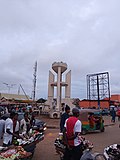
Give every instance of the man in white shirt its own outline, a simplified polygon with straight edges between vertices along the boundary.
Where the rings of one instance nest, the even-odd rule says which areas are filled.
[[[5,122],[5,127],[3,139],[3,146],[7,146],[11,145],[12,141],[12,138],[13,134],[12,136],[13,132],[13,119],[15,114],[13,112],[10,114],[10,118],[7,118]]]
[[[20,130],[22,133],[23,134],[29,133],[28,132],[30,128],[30,122],[27,111],[24,115],[24,117],[20,122]]]
[[[8,146],[12,144],[12,140],[13,136],[21,138],[21,137],[13,133],[13,120],[16,114],[15,112],[11,112],[10,114],[10,118],[7,118],[5,122],[5,128],[3,138],[3,145],[4,147]]]

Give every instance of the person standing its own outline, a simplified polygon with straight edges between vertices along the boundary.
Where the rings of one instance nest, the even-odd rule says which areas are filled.
[[[70,118],[69,117],[70,109],[71,108],[67,105],[66,104],[65,111],[61,116],[60,123],[60,132],[63,132],[64,126],[66,119]]]
[[[31,116],[30,123],[30,124],[32,128],[35,124],[35,120],[36,122],[35,117],[36,115],[34,111]]]
[[[15,114],[13,121],[13,133],[17,134],[18,135],[19,135],[19,131],[20,127],[18,119],[18,113],[16,111]]]
[[[11,145],[12,144],[12,140],[13,136],[17,137],[18,138],[22,138],[20,136],[16,135],[13,131],[13,121],[16,114],[15,112],[11,112],[10,114],[10,118],[7,118],[5,122],[5,126],[3,138],[3,147],[6,147]]]
[[[3,137],[4,129],[5,124],[5,120],[1,118],[0,121],[0,139],[4,138]]]
[[[115,107],[113,107],[110,112],[111,118],[112,116],[111,122],[114,122],[115,123],[116,116],[116,112],[114,108]]]
[[[30,129],[30,120],[28,116],[28,114],[29,113],[25,112],[24,117],[20,122],[20,131],[24,134],[28,133]]]
[[[64,127],[65,127],[63,132],[63,136],[65,140],[66,145],[66,149],[63,157],[63,160],[80,160],[81,157],[83,153],[82,150],[82,145],[80,137],[81,129],[82,125],[80,120],[78,119],[79,115],[79,109],[77,108],[73,108],[72,110],[73,116],[68,118],[65,123]]]

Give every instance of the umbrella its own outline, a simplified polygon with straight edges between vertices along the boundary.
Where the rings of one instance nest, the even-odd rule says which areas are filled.
[[[115,106],[113,105],[111,105],[110,108],[115,108]]]
[[[48,100],[46,100],[42,98],[41,98],[37,100],[37,103],[44,103]]]

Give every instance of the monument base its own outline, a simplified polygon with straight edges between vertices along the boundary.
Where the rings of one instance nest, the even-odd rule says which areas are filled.
[[[59,119],[61,114],[61,112],[59,111],[53,111],[49,112],[49,117],[53,119]]]

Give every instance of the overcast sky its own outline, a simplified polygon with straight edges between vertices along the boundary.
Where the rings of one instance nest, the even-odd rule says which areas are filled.
[[[31,96],[33,88],[33,77],[34,69],[33,69],[36,59],[38,64],[37,71],[37,79],[36,98],[41,98],[39,97],[47,98],[48,94],[48,78],[49,70],[52,70],[52,62],[65,62],[69,66],[67,71],[71,70],[71,76],[72,80],[71,87],[71,97],[76,99],[76,97],[81,99],[86,98],[86,87],[87,89],[86,75],[101,72],[109,72],[110,76],[110,84],[111,94],[120,94],[120,73],[119,75],[120,64],[120,0],[0,0],[0,92],[8,93],[8,87],[4,83],[8,83],[10,87],[12,84],[16,84],[10,89],[10,93],[17,93],[19,84],[22,85],[26,93]],[[23,94],[22,90],[20,94]]]

